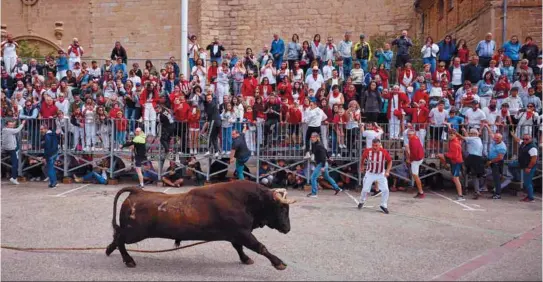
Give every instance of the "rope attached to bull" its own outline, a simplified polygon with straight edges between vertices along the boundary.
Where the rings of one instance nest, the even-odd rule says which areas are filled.
[[[108,247],[78,247],[70,248],[66,247],[62,248],[29,248],[17,247],[5,245],[0,245],[0,248],[5,249],[20,251],[29,252],[52,251],[79,251],[100,250],[104,250]],[[149,250],[127,249],[127,251],[141,253],[158,253],[169,252],[183,249],[191,247],[202,244],[208,243],[210,241],[202,241],[204,242],[199,242],[183,246],[168,249],[156,250]]]

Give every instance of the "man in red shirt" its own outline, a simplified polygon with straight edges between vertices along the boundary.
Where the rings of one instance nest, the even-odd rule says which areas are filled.
[[[45,96],[45,101],[42,105],[40,111],[40,115],[42,119],[46,119],[53,118],[55,117],[58,111],[58,109],[53,102],[53,99],[49,96]]]
[[[453,181],[456,187],[458,195],[457,197],[457,201],[465,201],[462,191],[461,183],[459,178],[463,163],[462,150],[461,142],[456,135],[456,132],[452,129],[448,129],[451,131],[449,135],[450,136],[449,147],[448,151],[445,155],[443,154],[437,154],[442,163],[449,162],[451,167],[451,172],[453,176]]]
[[[367,195],[370,191],[373,183],[377,181],[379,189],[382,191],[382,195],[380,208],[385,214],[389,213],[387,206],[387,203],[389,195],[389,191],[387,177],[389,177],[392,166],[392,160],[388,151],[381,146],[381,141],[377,138],[372,139],[372,147],[364,150],[361,161],[361,172],[365,173],[363,181],[363,187],[359,204],[357,209],[361,209],[366,201]]]
[[[416,184],[418,191],[414,198],[418,198],[421,199],[425,197],[422,187],[421,181],[419,177],[419,168],[423,161],[424,157],[424,149],[419,138],[415,133],[415,130],[409,129],[407,133],[408,135],[408,144],[406,147],[407,162],[411,167],[411,173]]]
[[[293,103],[295,104],[290,104],[287,112],[286,119],[289,129],[289,133],[291,137],[291,144],[296,145],[294,146],[299,146],[301,143],[300,124],[302,120],[302,113],[299,106],[299,102],[297,100]]]

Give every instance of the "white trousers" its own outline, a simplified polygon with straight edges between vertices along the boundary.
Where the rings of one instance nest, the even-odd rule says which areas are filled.
[[[145,103],[144,112],[144,118],[143,116],[144,122],[144,131],[147,135],[152,136],[156,136],[156,117],[157,115],[152,103]]]
[[[321,125],[321,141],[326,150],[328,150],[328,125]]]
[[[491,99],[491,97],[480,97],[480,99],[479,103],[480,109],[482,109],[488,106]]]
[[[73,145],[72,149],[75,149],[79,143],[81,137],[81,143],[82,147],[84,144],[84,132],[83,127],[79,127],[73,126],[73,130],[74,138]]]
[[[17,57],[15,56],[4,56],[3,58],[5,69],[10,76],[12,72],[12,68],[16,65]]]
[[[400,132],[400,121],[396,116],[392,114],[391,117],[391,119],[389,121],[389,134],[391,139],[395,139],[399,138]]]
[[[56,77],[59,81],[64,77],[66,77],[66,74],[67,70],[61,70],[63,71],[58,71]]]
[[[416,136],[418,137],[421,142],[423,149],[425,145],[426,129],[420,129],[416,132]]]
[[[216,83],[218,84],[215,85],[217,86],[216,93],[218,101],[216,102],[221,103],[222,103],[225,95],[229,95],[229,84]]]
[[[378,174],[367,172],[366,173],[363,179],[363,188],[361,192],[360,203],[364,203],[367,199],[367,195],[371,190],[371,188],[374,182],[378,183],[379,190],[382,192],[381,199],[381,206],[387,209],[387,204],[389,196],[389,192],[388,183],[386,178],[384,174]]]
[[[86,146],[91,147],[95,145],[96,143],[96,124],[94,123],[86,123],[85,126],[85,144]]]
[[[76,62],[81,62],[81,58],[79,57],[74,58],[70,57],[68,60],[69,64],[69,69],[72,70],[74,69],[74,66]]]
[[[106,125],[102,125],[100,129],[100,130],[99,134],[102,141],[102,145],[104,149],[108,149],[110,144],[110,133],[107,126]]]

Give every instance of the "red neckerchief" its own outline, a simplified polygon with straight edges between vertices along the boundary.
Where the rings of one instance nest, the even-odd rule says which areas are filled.
[[[526,114],[526,119],[528,120],[532,118],[533,114],[533,112],[529,111],[527,111]]]
[[[333,47],[332,43],[329,43],[328,46],[329,49],[333,49]]]
[[[522,88],[526,88],[528,84],[528,81],[522,82],[524,81],[520,81]]]
[[[334,92],[332,94],[334,98],[337,98],[338,97],[340,93],[338,91],[337,94]]]
[[[71,51],[77,56],[79,56],[79,47],[71,45],[70,44]]]

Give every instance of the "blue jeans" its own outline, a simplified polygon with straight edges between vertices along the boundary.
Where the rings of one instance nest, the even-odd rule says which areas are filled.
[[[426,64],[430,64],[431,66],[430,70],[432,74],[435,72],[436,66],[436,58],[434,57],[431,57],[427,58],[423,58],[423,63]]]
[[[129,121],[129,128],[130,132],[133,132],[135,129],[135,122],[134,122],[136,119],[136,108],[130,108],[126,107],[125,110],[125,116]]]
[[[511,162],[508,167],[509,171],[512,173],[514,182],[515,181],[519,181],[521,179],[520,175],[522,170],[522,175],[523,185],[524,189],[526,189],[528,196],[528,198],[532,200],[534,199],[533,184],[533,178],[535,174],[536,168],[538,166],[535,166],[531,169],[529,173],[526,173],[524,169],[519,168],[519,164],[517,160],[516,160],[512,162]]]
[[[337,134],[335,130],[332,130],[331,134],[332,150],[332,154],[334,154],[338,153],[338,146],[339,144],[337,142]]]
[[[118,145],[123,145],[125,144],[126,136],[126,132],[124,131],[117,131],[116,134],[116,141]]]
[[[368,71],[368,60],[366,59],[358,59],[358,60],[360,63],[361,67],[364,71],[364,73],[367,73]],[[349,75],[350,77],[350,74]]]
[[[239,82],[235,81],[233,83],[233,92],[234,96],[240,96],[241,94],[241,89],[243,82]]]
[[[239,180],[244,180],[244,169],[245,163],[249,160],[250,156],[249,157],[238,159],[236,159],[235,167],[237,175]]]
[[[11,161],[11,176],[12,178],[17,179],[18,175],[18,159],[17,150],[8,150],[10,151],[6,151],[9,153]]]
[[[275,67],[276,69],[280,69],[281,65],[283,61],[283,57],[281,53],[281,56],[277,59],[276,60],[274,56],[274,60]],[[273,54],[274,55],[275,57],[275,54]]]
[[[210,66],[212,61],[213,63],[215,60],[220,67],[222,60],[222,58],[221,57],[211,57],[210,60]]]
[[[47,158],[46,164],[47,168],[47,174],[49,178],[49,185],[52,186],[56,185],[57,183],[56,171],[55,170],[54,165],[57,158],[57,157],[56,153],[54,156],[48,157]]]
[[[191,74],[192,70],[192,69],[195,65],[195,60],[192,58],[187,59],[189,60],[189,67],[190,67],[189,71]],[[190,76],[190,80],[192,81],[192,73]]]
[[[351,70],[353,66],[353,61],[352,57],[343,57],[343,59],[344,73],[345,77],[349,77],[350,75]]]
[[[94,179],[100,184],[105,184],[107,183],[106,179],[103,178],[99,173],[92,171],[93,172],[89,172],[87,175],[83,176],[83,180],[86,181],[91,181]]]
[[[323,164],[318,164],[311,175],[311,179],[312,195],[316,195],[318,190],[317,185],[317,180],[321,173],[322,165]],[[324,177],[332,186],[335,190],[340,190],[340,189],[337,184],[329,175],[328,167],[328,163],[325,163],[324,168]]]
[[[232,131],[232,127],[225,127],[223,128],[222,129],[222,147],[223,151],[230,151],[231,149],[232,143],[232,139],[231,135]]]

